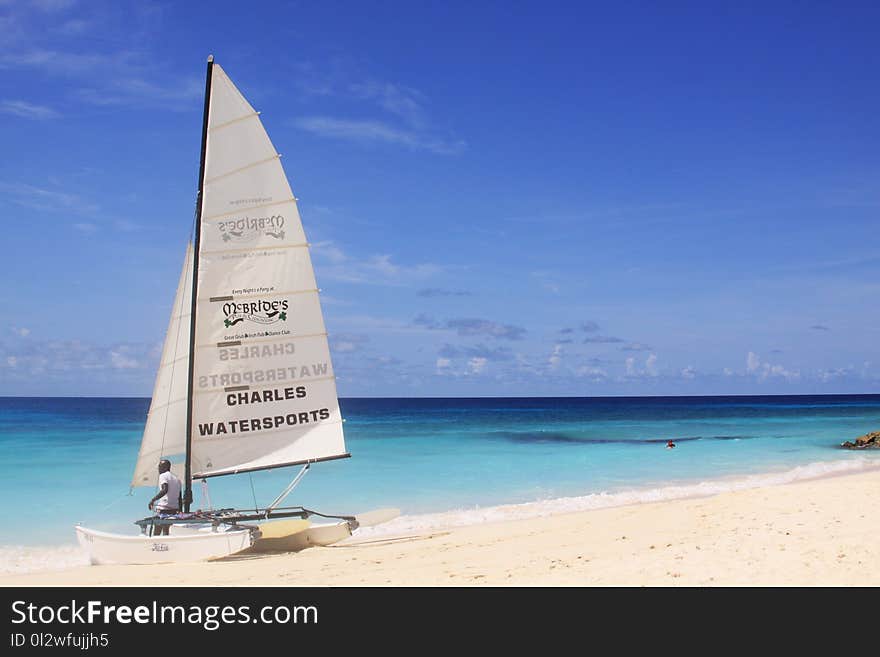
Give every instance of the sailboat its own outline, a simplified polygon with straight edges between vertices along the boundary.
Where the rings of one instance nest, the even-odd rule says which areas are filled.
[[[167,458],[183,483],[181,512],[169,517],[149,517],[136,521],[142,534],[130,536],[76,527],[77,538],[93,563],[157,563],[218,558],[248,550],[327,544],[344,539],[361,524],[378,524],[398,515],[395,509],[382,509],[357,516],[325,514],[301,507],[280,506],[313,464],[348,457],[328,342],[309,250],[296,202],[277,153],[256,112],[211,55],[207,67],[198,194],[193,238],[187,247],[131,486],[157,486],[159,459]],[[244,511],[233,508],[191,511],[193,482],[210,478],[301,465],[296,476],[269,506]],[[157,535],[157,527],[170,524],[168,535]],[[324,518],[324,524],[310,526],[312,517]]]

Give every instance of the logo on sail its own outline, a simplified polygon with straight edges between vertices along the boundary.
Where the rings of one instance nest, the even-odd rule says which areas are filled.
[[[268,236],[281,241],[286,236],[283,228],[285,224],[285,218],[281,215],[271,215],[273,216],[255,217],[247,216],[224,221],[217,223],[222,239],[226,242],[233,242],[242,243],[252,241],[262,236]]]
[[[288,300],[261,300],[242,302],[229,302],[224,304],[222,309],[225,316],[224,326],[228,328],[245,320],[265,325],[287,320]]]

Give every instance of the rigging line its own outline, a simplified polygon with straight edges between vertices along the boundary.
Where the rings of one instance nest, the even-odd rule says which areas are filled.
[[[249,473],[250,484],[252,492],[254,503],[254,507],[255,513],[259,513],[259,510],[253,482],[253,473]]]
[[[131,489],[129,492],[123,495],[109,504],[102,508],[98,513],[102,514],[108,510],[113,506],[117,504],[125,498],[131,496]]]
[[[106,520],[107,519],[102,517],[105,512],[118,503],[127,497],[131,497],[133,493],[133,487],[129,487],[129,492],[112,501],[95,513],[85,515],[88,524],[100,524],[102,520]],[[77,524],[87,524],[82,521]]]

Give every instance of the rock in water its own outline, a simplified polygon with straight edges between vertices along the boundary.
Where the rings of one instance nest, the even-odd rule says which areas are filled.
[[[880,448],[880,431],[871,432],[855,439],[855,442],[847,441],[841,443],[841,447],[851,449]]]

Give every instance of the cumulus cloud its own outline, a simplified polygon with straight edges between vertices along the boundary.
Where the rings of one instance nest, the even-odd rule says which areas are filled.
[[[28,337],[29,329],[17,329],[19,337],[28,339],[15,339],[12,344],[0,344],[0,366],[13,367],[23,374],[34,376],[57,375],[68,374],[75,377],[87,372],[133,370],[153,371],[159,358],[155,346],[142,343],[120,343],[109,346],[86,343],[79,340],[61,340],[41,341]]]
[[[788,370],[784,366],[761,361],[760,357],[755,353],[750,351],[747,355],[746,360],[746,372],[750,375],[756,377],[759,381],[763,381],[769,378],[776,377],[784,378],[789,381],[794,381],[800,379],[801,375],[798,370]]]
[[[587,332],[595,332],[599,330],[599,326],[596,322],[591,320],[586,321],[581,323],[580,327],[582,331]]]
[[[608,378],[608,374],[606,370],[602,368],[593,366],[586,365],[577,368],[575,372],[578,377],[583,377],[588,378],[596,382],[602,381]]]
[[[622,338],[610,336],[600,336],[590,336],[584,339],[583,343],[587,344],[589,343],[600,344],[621,343],[625,341]]]
[[[818,376],[821,381],[826,383],[831,381],[849,376],[853,374],[853,368],[849,367],[841,368],[823,369],[818,372]]]
[[[498,339],[521,340],[526,332],[524,328],[511,325],[502,324],[489,320],[474,318],[459,318],[443,321],[439,321],[425,314],[421,314],[414,319],[412,323],[431,330],[455,330],[458,335],[468,337],[481,335]]]
[[[625,361],[625,377],[630,378],[652,378],[657,377],[659,373],[657,367],[657,356],[652,353],[646,358],[643,366],[638,365],[635,357],[628,357]]]
[[[830,328],[826,326],[817,324],[815,325],[810,326],[810,329],[820,331],[830,331]]]
[[[468,360],[468,373],[473,374],[480,374],[484,372],[486,368],[488,362],[487,358],[475,357]]]

